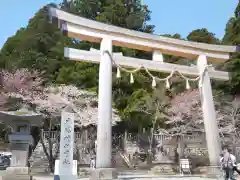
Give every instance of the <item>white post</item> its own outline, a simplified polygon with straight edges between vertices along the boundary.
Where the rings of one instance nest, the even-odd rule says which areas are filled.
[[[97,136],[97,151],[96,164],[96,168],[111,168],[112,150],[112,126],[111,128],[112,120],[112,63],[111,59],[107,53],[104,53],[104,51],[108,51],[111,55],[112,53],[112,41],[109,39],[103,39],[101,43],[101,58],[99,72],[99,80],[98,109],[98,113]]]
[[[211,84],[209,75],[208,70],[206,70],[202,78],[199,82],[199,87],[202,105],[203,116],[204,120],[204,124],[206,136],[207,145],[210,163],[211,166],[215,166],[219,164],[220,144],[220,140],[219,136],[218,125],[216,119],[216,115],[213,97],[212,92]],[[205,55],[200,55],[198,59],[198,63],[197,64],[200,74],[201,75],[207,65],[207,59]]]

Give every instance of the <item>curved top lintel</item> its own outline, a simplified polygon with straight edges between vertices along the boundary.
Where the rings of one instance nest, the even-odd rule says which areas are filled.
[[[57,18],[62,21],[74,24],[80,26],[106,32],[109,33],[117,33],[122,35],[129,36],[136,38],[143,39],[151,41],[155,41],[159,43],[163,43],[176,46],[192,49],[200,50],[201,52],[206,51],[206,53],[210,52],[218,54],[227,54],[233,52],[237,52],[238,50],[239,49],[235,46],[215,45],[210,44],[193,42],[182,40],[151,34],[141,32],[127,29],[111,25],[109,25],[95,21],[80,17],[63,11],[55,8],[50,8],[49,11],[51,17],[53,17]],[[219,61],[225,61],[226,59],[222,60]]]

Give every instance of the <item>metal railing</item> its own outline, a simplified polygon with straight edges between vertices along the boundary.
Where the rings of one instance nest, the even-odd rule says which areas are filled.
[[[183,135],[182,137],[183,141],[185,141],[190,142],[188,141],[195,142],[200,142],[205,140],[205,139],[204,135]],[[154,134],[154,137],[156,141],[160,142],[167,142],[177,137],[167,134],[163,134],[163,133],[161,134]],[[50,139],[55,139],[59,138],[60,134],[60,131],[42,131],[42,137],[45,139],[52,138]],[[141,136],[142,135],[137,135],[129,133],[127,135],[127,139],[125,139],[129,142],[136,142],[139,140],[139,136]],[[85,136],[80,132],[75,132],[74,135],[75,135],[75,139],[82,140],[87,140]],[[122,141],[123,136],[117,138],[117,141]],[[115,141],[115,138],[113,138],[113,141]]]
[[[183,141],[202,142],[201,141],[205,140],[205,136],[204,135],[200,135],[196,134],[198,135],[182,135],[181,137]],[[171,136],[173,135],[162,133],[158,133],[160,134],[154,134],[154,136],[155,140],[160,141],[169,141],[177,137],[175,136]],[[139,137],[139,135],[134,135],[129,133],[127,136],[127,141],[138,141]]]

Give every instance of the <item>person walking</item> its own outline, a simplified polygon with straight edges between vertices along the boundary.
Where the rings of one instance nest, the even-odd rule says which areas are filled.
[[[232,180],[236,180],[234,176],[234,168],[236,164],[236,158],[233,154],[229,153],[231,152],[228,147],[224,147],[223,150],[223,156],[220,160],[222,169],[225,173],[225,180],[229,180],[228,179]]]
[[[233,173],[236,171],[240,176],[240,171],[237,166],[237,162],[235,161],[233,168]],[[233,156],[235,157],[235,158],[236,160],[236,156],[234,156],[234,155],[231,149],[229,149],[229,153]]]

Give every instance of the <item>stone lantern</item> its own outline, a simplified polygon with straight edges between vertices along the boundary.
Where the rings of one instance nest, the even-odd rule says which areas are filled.
[[[13,180],[17,179],[20,180],[24,180],[31,179],[31,177],[29,171],[28,163],[29,153],[29,146],[34,143],[33,142],[33,138],[30,133],[31,127],[36,126],[40,126],[42,122],[42,118],[41,114],[37,114],[33,112],[23,109],[16,111],[0,111],[0,122],[4,123],[6,126],[10,126],[12,130],[12,134],[9,134],[9,138],[10,148],[12,153],[12,157],[10,167],[7,168],[5,173],[3,177],[4,180]]]

